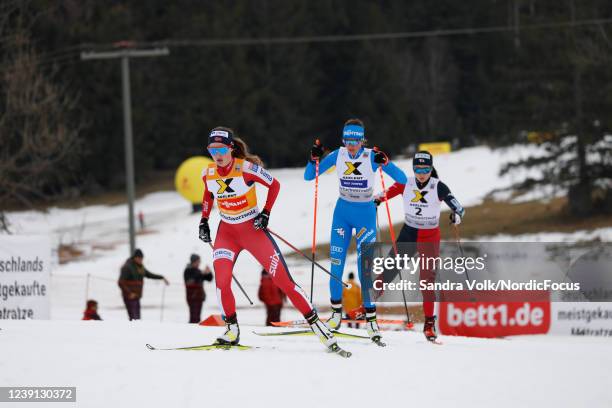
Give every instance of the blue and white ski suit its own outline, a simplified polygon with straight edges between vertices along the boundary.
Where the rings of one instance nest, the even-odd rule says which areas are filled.
[[[354,229],[357,243],[358,265],[358,274],[361,284],[364,307],[369,308],[374,306],[370,299],[367,288],[362,279],[361,250],[361,243],[376,242],[376,206],[373,201],[373,194],[376,172],[380,165],[374,162],[374,153],[371,149],[362,147],[353,158],[345,147],[341,147],[324,158],[320,163],[319,171],[321,175],[334,165],[339,181],[339,192],[340,196],[337,201],[333,216],[330,244],[331,272],[337,279],[342,279],[346,255]],[[384,172],[394,179],[397,183],[406,184],[407,178],[403,171],[389,161],[383,168]],[[342,286],[340,282],[330,278],[330,295],[332,304],[342,303]],[[305,180],[309,181],[315,179],[315,166],[314,162],[309,162],[306,167],[304,175]]]

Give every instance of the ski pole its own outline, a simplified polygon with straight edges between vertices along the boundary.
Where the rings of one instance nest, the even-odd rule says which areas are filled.
[[[303,257],[309,261],[310,261],[320,269],[332,278],[342,284],[345,287],[350,289],[351,285],[344,282],[340,279],[335,276],[328,270],[317,262],[305,254],[296,247],[290,243],[285,239],[279,235],[268,228],[267,231],[279,239],[288,246]]]
[[[464,254],[464,252],[460,241],[459,230],[458,232],[458,227],[456,224],[452,224],[453,228],[456,244],[457,242],[457,245],[462,257],[466,256]]]
[[[314,264],[316,252],[316,231],[317,219],[318,197],[318,191],[319,169],[319,157],[315,161],[315,181],[314,204],[314,218],[313,227],[312,246],[311,255],[312,253],[311,274],[311,278],[310,297],[311,303],[313,298],[314,274]],[[314,143],[318,146],[321,144],[318,138]]]
[[[398,253],[393,226],[391,219],[389,205],[387,199],[387,195],[382,166],[383,165],[379,166],[379,170],[384,197],[384,200],[386,208],[388,219],[390,235],[393,245],[394,251],[397,256]],[[378,153],[378,148],[374,146],[374,151]],[[388,163],[388,157],[387,160]]]
[[[387,198],[387,192],[384,180],[382,165],[379,166],[379,170],[384,198],[388,219],[390,235],[393,245],[394,252],[397,257],[398,252],[394,230],[390,214],[390,210]],[[410,317],[407,304],[406,296],[404,291],[402,288],[402,294],[405,311],[407,319],[407,322],[410,322]],[[397,269],[401,280],[403,280],[401,269]],[[374,147],[373,151],[377,152],[379,148]],[[386,157],[386,163],[388,163],[388,157]]]
[[[85,301],[87,302],[89,300],[89,296],[90,278],[90,273],[88,273],[86,279],[86,291]]]
[[[161,305],[160,322],[163,322],[163,318],[165,303],[165,294],[166,286],[164,283],[164,286],[162,288],[162,294]]]
[[[453,222],[453,229],[456,243],[460,252],[461,256],[465,258],[465,256],[460,240],[459,227],[455,224]],[[467,268],[465,272],[467,280],[469,280],[469,276],[467,270]]]
[[[250,298],[245,290],[239,282],[233,273],[232,274],[232,278],[241,291],[248,301],[249,301],[250,305],[254,305],[254,304]],[[214,253],[214,248],[211,242],[208,243],[211,249]]]

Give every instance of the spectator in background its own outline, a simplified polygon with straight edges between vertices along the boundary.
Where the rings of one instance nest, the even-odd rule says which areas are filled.
[[[352,286],[349,288],[343,288],[342,300],[343,308],[346,314],[345,318],[350,318],[349,315],[350,312],[361,307],[362,303],[362,298],[361,289],[357,282],[355,282],[355,276],[352,271],[348,276],[348,283]],[[347,327],[353,327],[350,322]],[[355,324],[355,327],[358,328],[360,324]]]
[[[168,281],[164,276],[152,273],[145,268],[143,264],[144,253],[139,249],[136,249],[133,256],[127,259],[121,269],[118,284],[122,292],[123,299],[128,313],[129,320],[140,320],[140,300],[142,296],[143,286],[143,281],[145,277],[150,279],[163,280],[166,285],[170,285]]]
[[[100,316],[98,315],[97,311],[98,305],[97,301],[93,300],[88,300],[86,304],[86,309],[83,316],[82,320],[102,320]]]
[[[196,254],[192,254],[190,258],[190,262],[186,267],[184,271],[184,278],[186,290],[186,298],[189,308],[190,316],[189,323],[199,323],[201,319],[201,312],[206,296],[203,283],[205,281],[213,281],[213,276],[209,267],[207,265],[203,273],[200,269],[200,257]]]
[[[140,229],[141,231],[144,230],[145,226],[144,215],[141,209],[138,214],[138,221],[139,219]]]
[[[275,285],[270,274],[264,269],[261,273],[261,280],[258,295],[259,299],[265,304],[267,313],[266,322],[266,326],[272,326],[271,322],[276,322],[280,321],[281,312],[285,298],[285,294]]]

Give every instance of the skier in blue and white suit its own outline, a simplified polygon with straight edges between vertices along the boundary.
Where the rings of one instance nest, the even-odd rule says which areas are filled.
[[[379,341],[381,337],[376,320],[376,307],[371,301],[362,277],[361,258],[361,244],[376,241],[376,206],[373,201],[373,194],[376,172],[380,167],[398,183],[405,184],[407,179],[402,170],[389,161],[385,154],[365,147],[365,129],[362,121],[358,119],[350,119],[345,123],[343,131],[343,142],[345,146],[335,150],[320,161],[319,173],[322,174],[335,165],[339,182],[339,197],[334,211],[330,243],[331,271],[335,277],[342,279],[346,255],[354,229],[357,243],[358,263],[358,273],[362,286],[363,305],[366,313],[368,335],[375,341]],[[330,328],[339,329],[342,319],[342,286],[340,282],[330,278],[330,291],[332,314],[327,323]],[[308,181],[315,179],[315,161],[323,156],[323,147],[317,142],[312,147],[310,160],[305,169],[304,178]]]

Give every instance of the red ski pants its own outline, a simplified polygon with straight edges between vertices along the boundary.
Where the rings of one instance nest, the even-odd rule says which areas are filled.
[[[416,250],[425,257],[435,258],[439,256],[440,234],[439,228],[427,229],[417,229],[404,224],[396,242],[407,243],[412,242],[416,243]],[[435,292],[426,290],[422,290],[423,302],[423,309],[425,317],[430,317],[434,315],[435,303]],[[435,270],[424,268],[420,269],[420,275],[419,279],[432,283],[435,281]]]
[[[225,316],[231,316],[235,314],[235,299],[231,287],[233,268],[239,253],[243,250],[250,252],[271,276],[274,282],[287,296],[296,308],[305,316],[311,312],[314,308],[299,285],[293,281],[281,252],[276,243],[267,231],[255,229],[251,220],[238,224],[231,224],[221,221],[217,233],[214,245],[213,262],[218,299]]]

